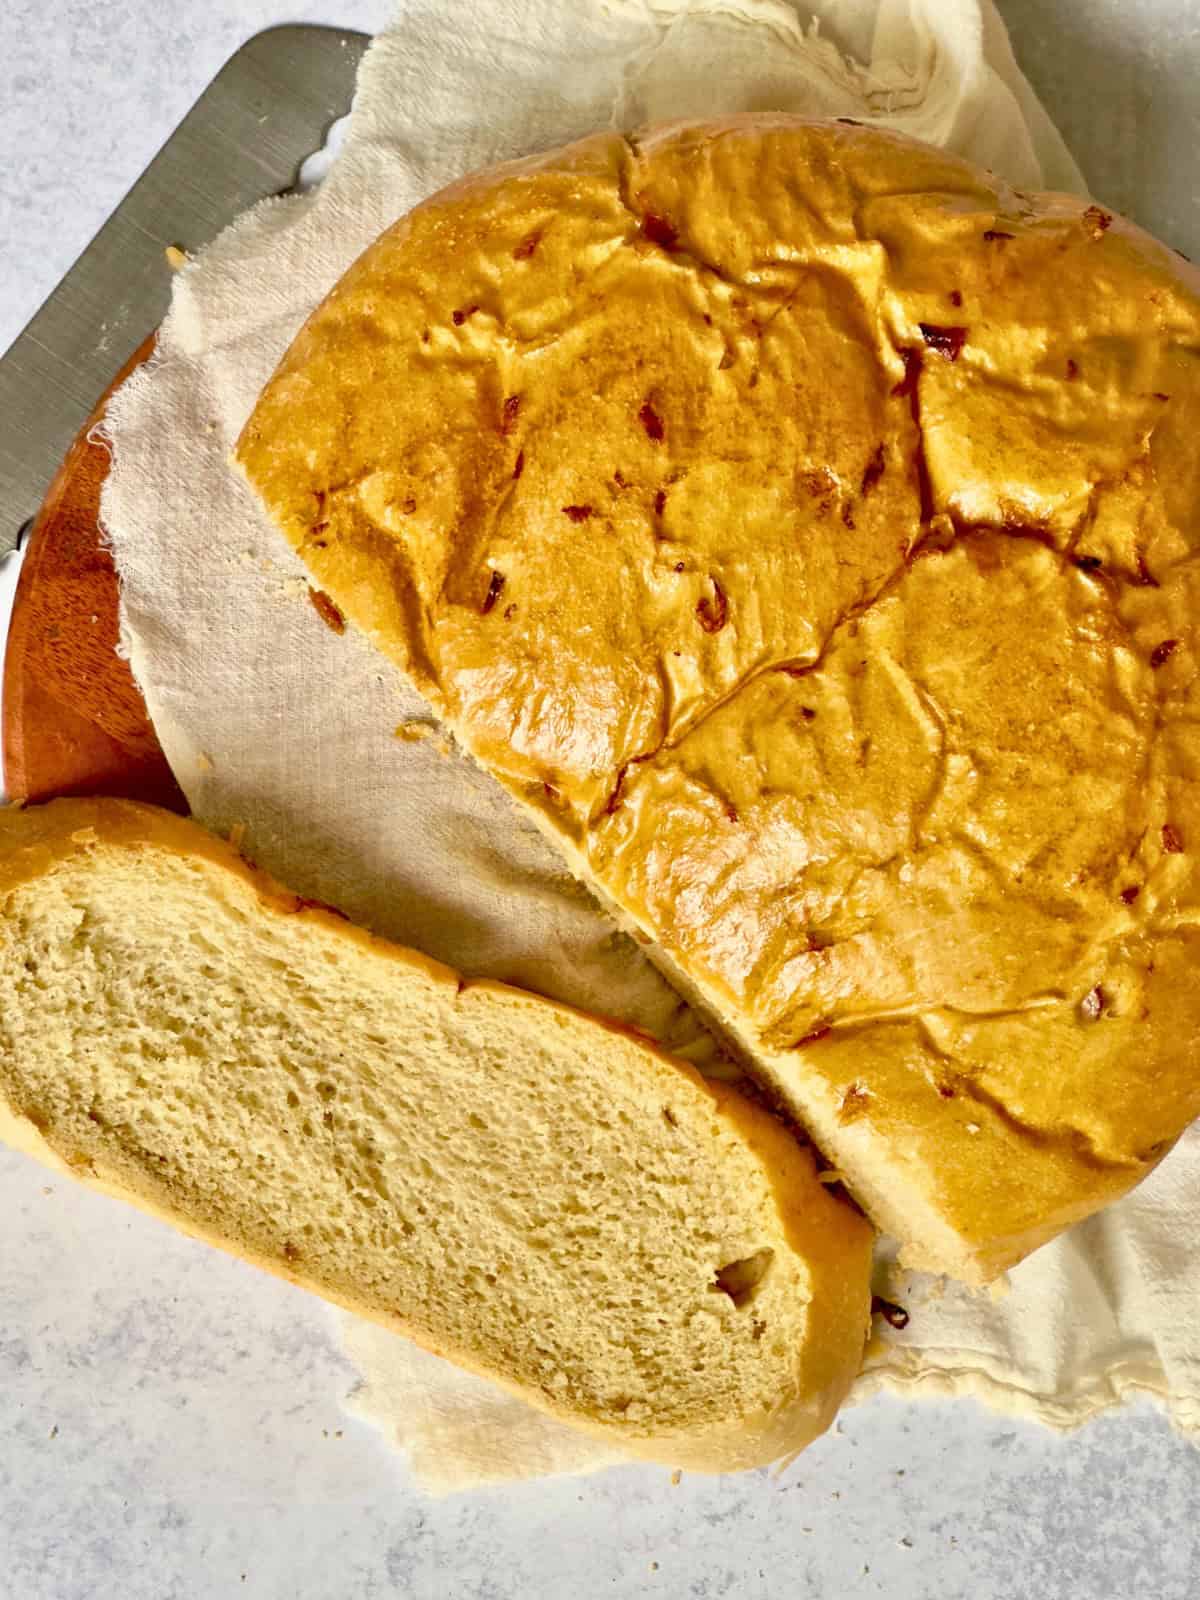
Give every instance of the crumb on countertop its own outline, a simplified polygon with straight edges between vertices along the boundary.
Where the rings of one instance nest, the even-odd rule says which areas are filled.
[[[431,737],[436,731],[436,723],[418,718],[410,718],[398,724],[394,731],[394,736],[404,742],[418,742]]]
[[[344,635],[346,626],[344,616],[340,609],[326,592],[308,585],[307,590],[309,599],[315,611],[327,628],[337,635]]]

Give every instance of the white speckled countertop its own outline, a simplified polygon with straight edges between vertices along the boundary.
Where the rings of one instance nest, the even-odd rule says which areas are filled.
[[[18,1600],[294,1600],[413,1596],[420,1600],[574,1600],[633,1596],[927,1600],[1193,1600],[1200,1591],[1200,1455],[1148,1407],[1126,1409],[1065,1438],[961,1404],[875,1401],[854,1411],[785,1473],[713,1481],[641,1468],[431,1501],[414,1491],[402,1460],[339,1406],[353,1379],[322,1304],[0,1150],[0,1595]],[[279,22],[308,20],[374,29],[390,16],[390,0],[295,7],[263,0],[8,0],[0,9],[0,135],[7,158],[0,173],[0,348],[24,323],[228,55],[253,31]],[[1196,153],[1200,142],[1200,0],[999,0],[1020,58],[1100,196],[1191,254],[1200,254]]]

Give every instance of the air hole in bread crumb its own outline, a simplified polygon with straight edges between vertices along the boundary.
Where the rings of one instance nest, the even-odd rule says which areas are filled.
[[[729,1263],[716,1269],[714,1287],[716,1291],[726,1294],[739,1310],[749,1304],[760,1288],[773,1261],[774,1251],[768,1246],[749,1256]]]

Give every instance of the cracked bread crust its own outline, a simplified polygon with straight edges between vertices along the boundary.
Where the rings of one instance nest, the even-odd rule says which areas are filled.
[[[594,140],[455,185],[384,234],[310,320],[264,394],[239,444],[238,461],[324,590],[417,683],[466,748],[513,791],[594,887],[723,1028],[917,1264],[984,1279],[1138,1181],[1200,1109],[1200,898],[1193,864],[1200,842],[1196,520],[1200,497],[1200,277],[1172,253],[1109,212],[1063,196],[1026,196],[940,151],[858,126],[755,117]]]

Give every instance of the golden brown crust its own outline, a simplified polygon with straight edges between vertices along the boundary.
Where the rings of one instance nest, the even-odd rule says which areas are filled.
[[[231,845],[180,816],[128,800],[66,799],[24,809],[0,807],[0,901],[13,890],[53,874],[56,865],[113,847],[215,866],[235,885],[250,887],[264,916],[314,920],[345,946],[361,949],[447,989],[462,1006],[521,1005],[545,1015],[569,1017],[630,1042],[640,1054],[647,1074],[671,1082],[679,1076],[711,1102],[713,1115],[751,1149],[774,1198],[786,1235],[807,1272],[809,1301],[804,1346],[795,1351],[794,1390],[770,1413],[680,1434],[621,1432],[619,1442],[629,1453],[712,1473],[759,1465],[801,1448],[829,1426],[855,1374],[867,1330],[872,1231],[861,1216],[818,1182],[812,1153],[765,1110],[727,1084],[705,1079],[689,1064],[669,1055],[639,1031],[493,980],[469,980],[418,952],[375,937],[331,909],[298,897],[239,855]],[[84,1156],[53,1125],[40,1125],[0,1093],[0,1141],[109,1196],[132,1203],[161,1221],[424,1345],[433,1352],[502,1385],[544,1411],[613,1443],[614,1429],[556,1401],[552,1392],[529,1390],[475,1352],[440,1341],[382,1304],[377,1293],[356,1294],[326,1277],[316,1278],[276,1256],[210,1222],[161,1175],[101,1144]]]
[[[912,140],[857,127],[757,117],[588,140],[570,151],[464,182],[418,209],[371,248],[308,323],[258,404],[237,457],[278,524],[347,616],[408,672],[467,748],[513,790],[586,875],[728,1025],[762,1074],[849,1169],[859,1196],[933,1264],[987,1277],[1136,1181],[1200,1108],[1192,1067],[1200,1041],[1192,935],[1200,913],[1195,574],[1200,477],[1200,276],[1123,219],[1065,196],[1028,196]],[[888,1164],[955,1242],[930,1247],[881,1177]],[[861,1078],[865,1094],[851,1131],[839,1097]]]

